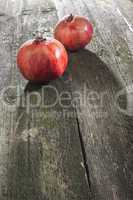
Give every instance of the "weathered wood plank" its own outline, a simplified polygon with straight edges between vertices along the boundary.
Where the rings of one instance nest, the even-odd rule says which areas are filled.
[[[123,28],[123,33],[125,30],[125,38],[127,42],[128,46],[132,56],[133,58],[133,41],[132,43],[133,39],[133,22],[132,24],[133,18],[133,11],[132,13],[133,7],[133,2],[129,1],[126,1],[126,2],[122,0],[122,1],[117,0],[116,3],[117,11],[119,14],[121,18],[121,22],[122,20],[124,25],[125,22],[125,26]]]
[[[105,200],[110,199],[131,200],[133,195],[132,183],[133,171],[132,172],[133,165],[132,154],[133,154],[132,131],[133,124],[132,121],[132,112],[130,116],[121,113],[116,104],[116,97],[123,88],[132,84],[133,74],[132,68],[133,64],[132,55],[126,35],[126,30],[129,31],[129,28],[125,22],[121,17],[115,8],[114,1],[97,1],[99,0],[92,1],[76,0],[78,1],[68,0],[56,0],[56,6],[58,10],[58,14],[60,18],[64,15],[70,13],[70,12],[86,16],[91,19],[95,27],[95,35],[91,45],[88,46],[87,49],[71,55],[70,58],[71,61],[69,71],[72,76],[72,88],[74,101],[79,119],[79,127],[85,146],[87,162],[90,174],[91,189],[94,195],[94,200]],[[124,108],[128,97],[123,91],[124,98],[122,98],[121,107]],[[133,103],[133,98],[131,94],[130,99]]]
[[[129,27],[131,24],[131,28],[133,28],[132,25],[133,27],[133,21],[132,23],[133,19],[133,11],[132,13],[133,7],[133,1],[131,0],[126,0],[128,1],[120,0],[122,1],[118,0],[116,2],[116,6],[118,6],[118,8],[121,12],[124,18],[123,19],[125,18],[127,22],[126,22]]]
[[[55,106],[48,108],[44,105],[54,102],[56,98],[55,89],[60,94],[65,91],[71,93],[69,78],[67,75],[63,78],[43,86],[27,83],[21,76],[17,69],[16,62],[16,51],[21,43],[32,37],[32,33],[37,30],[52,27],[57,21],[56,11],[52,2],[43,2],[44,8],[40,7],[32,6],[35,3],[31,1],[23,1],[22,9],[18,16],[14,17],[4,17],[0,22],[0,29],[10,38],[3,45],[3,37],[1,40],[1,45],[0,49],[1,55],[0,81],[1,85],[0,112],[0,150],[0,199],[3,200],[7,199],[10,200],[32,200],[36,199],[43,200],[54,200],[58,199],[67,200],[76,199],[74,200],[89,199],[90,194],[84,162],[79,137],[78,126],[74,110],[72,107],[64,109],[65,105],[69,104],[68,100],[59,102]],[[37,106],[32,106],[38,104],[38,97],[41,100]],[[62,102],[64,106],[60,106]]]
[[[89,193],[85,171],[82,166],[83,162],[80,146],[78,135],[77,136],[78,130],[76,124],[76,120],[72,120],[69,118],[63,116],[63,111],[58,104],[54,109],[38,108],[28,108],[28,114],[26,109],[20,106],[18,112],[19,121],[18,126],[16,130],[16,135],[12,137],[12,142],[10,145],[8,171],[8,192],[9,200],[12,196],[12,199],[35,199],[39,197],[39,199],[85,199],[89,198]],[[45,103],[49,103],[49,101],[54,101],[55,95],[53,95],[53,91],[44,89],[45,99],[44,98]],[[52,86],[58,90],[58,92],[62,92],[64,88],[60,88],[60,84],[64,87],[69,91],[69,89],[61,80],[57,82],[53,82]],[[28,94],[32,94],[33,90],[33,85],[29,85],[27,90]],[[43,88],[38,88],[38,91],[35,85],[35,91],[40,95]],[[36,100],[32,98],[31,101],[32,104],[36,102]]]
[[[90,178],[92,189],[94,192],[94,199],[111,199],[116,198],[124,200],[125,199],[131,199],[133,194],[132,185],[132,180],[131,176],[132,172],[132,135],[131,137],[132,130],[132,117],[127,117],[120,113],[115,104],[115,96],[117,92],[121,89],[120,85],[110,72],[105,64],[94,54],[88,51],[84,51],[74,55],[71,58],[71,67],[76,66],[76,70],[72,68],[73,86],[73,95],[76,96],[75,91],[77,91],[81,95],[80,100],[81,102],[84,97],[84,93],[86,93],[85,100],[87,101],[84,103],[77,101],[77,112],[79,116],[79,124],[81,133],[82,133],[86,149],[87,158],[90,174]],[[123,102],[123,108],[125,103]]]

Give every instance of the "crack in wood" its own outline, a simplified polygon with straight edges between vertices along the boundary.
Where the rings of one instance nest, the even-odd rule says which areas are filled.
[[[83,137],[80,129],[80,125],[78,117],[78,114],[76,118],[78,129],[79,137],[81,146],[83,159],[84,163],[85,170],[86,172],[87,180],[90,191],[89,190],[91,197],[89,198],[92,198],[93,194],[92,193],[92,189],[91,185],[90,174],[89,167],[87,162],[87,158],[84,142]],[[78,112],[76,111],[75,111],[76,113]]]

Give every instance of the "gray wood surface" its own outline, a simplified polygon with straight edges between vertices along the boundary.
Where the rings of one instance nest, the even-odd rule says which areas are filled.
[[[53,27],[57,21],[57,16],[54,4],[49,1],[45,2],[39,1],[28,1],[24,1],[16,2],[14,9],[20,13],[9,12],[11,8],[10,1],[7,1],[6,7],[0,17],[0,39],[1,43],[0,50],[0,88],[1,92],[0,101],[0,200],[71,200],[73,199],[78,200],[90,199],[90,190],[84,164],[84,159],[80,142],[78,125],[74,109],[71,107],[65,110],[58,104],[52,108],[47,108],[39,104],[36,108],[32,107],[37,103],[36,94],[41,98],[41,102],[45,105],[53,102],[55,99],[54,91],[52,89],[48,89],[48,86],[54,87],[58,91],[59,95],[62,91],[67,91],[71,93],[70,83],[66,74],[63,78],[44,85],[35,85],[24,80],[17,69],[16,62],[16,53],[19,47],[23,42],[32,37],[34,31],[44,29],[49,36],[50,27]],[[72,115],[72,117],[66,117],[66,111]]]
[[[58,199],[65,200],[132,200],[133,194],[133,161],[132,157],[133,153],[132,135],[133,131],[133,94],[128,94],[127,88],[132,85],[133,77],[133,34],[132,27],[133,12],[132,14],[133,4],[131,0],[105,0],[101,1],[97,0],[56,0],[52,1],[32,0],[23,0],[11,2],[10,0],[0,0],[0,39],[1,43],[0,50],[0,138],[0,200],[45,200],[54,200]],[[62,78],[45,85],[35,85],[24,80],[17,69],[16,62],[16,51],[23,42],[32,37],[33,33],[37,30],[45,30],[45,35],[52,35],[52,29],[58,20],[57,13],[60,18],[67,14],[71,13],[83,15],[89,18],[93,22],[95,30],[94,38],[90,45],[84,50],[70,54],[70,61],[68,70]],[[59,102],[53,108],[46,108],[39,104],[37,108],[32,107],[37,103],[37,95],[41,97],[41,103],[49,104],[54,101],[55,97],[52,91],[45,86],[53,86],[60,94],[67,91],[66,95],[71,94],[73,102],[73,107],[65,108],[60,106]],[[121,112],[116,105],[116,95],[123,89],[123,95],[119,102],[122,108],[127,106],[128,116]],[[66,106],[70,104],[70,99],[67,99],[61,103]]]
[[[133,3],[130,1],[120,1],[106,0],[102,1],[96,0],[90,1],[92,0],[56,0],[56,5],[60,19],[67,14],[72,13],[88,17],[94,25],[95,29],[95,35],[91,44],[86,49],[79,52],[71,54],[70,59],[69,72],[72,77],[72,81],[71,85],[73,93],[74,103],[76,107],[80,132],[84,143],[87,162],[89,170],[89,178],[94,200],[132,200],[133,196],[133,142],[132,138],[133,128],[133,116],[131,110],[133,106],[133,95],[127,93],[126,88],[132,85],[133,77],[133,70],[132,43],[133,39],[132,24],[133,15],[132,11]],[[129,108],[128,115],[121,112],[116,105],[116,97],[122,89],[122,96],[117,103],[121,105],[122,108]],[[82,100],[85,94],[85,90],[87,94],[87,100],[84,104]],[[80,95],[78,101],[76,97]]]

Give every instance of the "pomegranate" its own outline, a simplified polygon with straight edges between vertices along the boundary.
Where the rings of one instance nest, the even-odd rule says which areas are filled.
[[[43,39],[42,37],[38,37],[35,39],[33,39],[26,42],[21,46],[18,52],[17,57],[17,63],[20,70],[23,75],[27,80],[35,82],[43,82],[53,80],[63,75],[68,63],[68,56],[66,51],[64,47],[60,42],[55,39]]]
[[[77,16],[73,16],[72,14],[69,16],[67,16],[62,19],[56,26],[55,28],[54,35],[55,39],[59,40],[67,49],[73,51],[83,48],[91,41],[93,33],[93,27],[91,23],[85,17]]]

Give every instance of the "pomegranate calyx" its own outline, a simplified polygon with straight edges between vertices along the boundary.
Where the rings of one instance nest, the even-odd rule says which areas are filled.
[[[37,42],[47,41],[46,40],[46,38],[40,37],[36,37],[35,40]]]
[[[34,42],[37,44],[41,43],[42,42],[48,40],[46,38],[40,37],[38,36],[36,37]]]
[[[46,38],[43,37],[43,33],[38,31],[37,31],[35,35],[35,42],[38,43],[45,41],[46,41]]]
[[[72,21],[74,17],[73,14],[69,14],[71,15],[69,17],[68,15],[67,22],[71,22]]]

